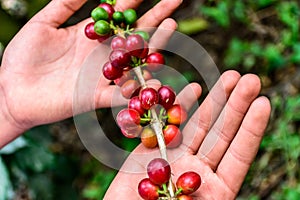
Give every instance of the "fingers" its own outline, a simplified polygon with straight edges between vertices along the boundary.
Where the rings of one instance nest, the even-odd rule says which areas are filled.
[[[203,102],[187,123],[183,130],[184,137],[183,142],[185,145],[189,146],[190,150],[192,154],[197,153],[199,147],[206,135],[208,131],[212,125],[219,115],[232,91],[240,78],[240,75],[235,71],[228,71],[222,74],[222,75]]]
[[[176,21],[170,18],[167,18],[160,24],[152,36],[149,45],[149,47],[152,53],[158,50],[163,49],[168,42],[170,38],[176,29],[177,28],[177,24]]]
[[[238,130],[243,119],[248,109],[252,102],[258,95],[260,91],[260,81],[257,75],[249,74],[242,77],[239,81],[231,94],[229,99],[219,116],[202,143],[200,148],[198,152],[198,156],[202,159],[214,170],[220,161],[227,149]]]
[[[202,91],[202,89],[199,84],[195,83],[191,83],[188,85],[177,95],[176,102],[177,103],[181,104],[185,110],[190,110],[191,108],[196,102],[200,96]]]
[[[237,193],[247,173],[252,162],[255,157],[268,122],[270,116],[271,108],[269,100],[265,97],[259,97],[252,103],[244,119],[238,132],[220,163],[218,167],[216,172],[220,179],[224,181],[228,186],[231,190]]]
[[[52,0],[50,3],[31,19],[31,21],[37,21],[49,24],[53,27],[57,28],[58,27],[62,24],[82,6],[87,0]]]
[[[141,17],[140,18],[137,22],[137,27],[155,27],[159,25],[163,20],[171,15],[182,2],[182,0],[162,0],[158,3],[151,9]]]
[[[123,11],[130,8],[134,8],[133,9],[138,7],[143,1],[144,0],[117,0],[115,6],[114,5],[115,10],[119,11]]]

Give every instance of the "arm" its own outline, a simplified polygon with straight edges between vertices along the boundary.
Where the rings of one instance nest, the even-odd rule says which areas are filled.
[[[19,128],[17,124],[14,120],[12,116],[10,116],[9,110],[8,110],[3,89],[3,87],[0,81],[0,149],[7,143],[11,141],[18,136],[24,131],[20,126]],[[0,78],[1,76],[1,66],[0,68]],[[0,79],[1,81],[1,77]]]

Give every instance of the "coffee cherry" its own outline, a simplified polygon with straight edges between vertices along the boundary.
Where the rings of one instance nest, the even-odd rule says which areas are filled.
[[[187,117],[187,113],[185,109],[181,106],[179,104],[175,104],[167,110],[167,122],[171,124],[179,125],[186,121]]]
[[[142,70],[143,77],[145,80],[146,81],[152,79],[153,77],[152,73],[145,69]]]
[[[137,15],[135,10],[131,9],[128,9],[124,11],[123,14],[125,19],[125,23],[128,25],[132,25],[133,24],[137,21]]]
[[[97,7],[100,7],[104,9],[105,9],[105,10],[108,14],[108,20],[111,20],[114,12],[115,12],[115,11],[112,5],[107,3],[102,3]]]
[[[174,148],[178,147],[181,143],[183,138],[180,130],[177,126],[170,124],[165,127],[164,126],[163,132],[165,143],[168,149],[169,148]]]
[[[98,39],[101,37],[97,34],[96,33],[94,29],[94,26],[95,22],[92,22],[88,23],[85,27],[84,32],[87,38],[94,40]]]
[[[109,57],[109,59],[112,65],[115,67],[123,69],[123,68],[128,66],[131,60],[131,59],[127,51],[123,49],[116,49],[112,51]]]
[[[122,133],[125,137],[130,138],[134,138],[138,137],[143,129],[144,128],[140,125],[137,126],[129,127],[122,129],[121,130]]]
[[[109,16],[107,12],[104,8],[100,7],[96,7],[91,13],[92,20],[93,19],[96,23],[96,21],[103,20],[107,21],[109,18]]]
[[[171,176],[171,168],[169,164],[165,159],[160,158],[156,158],[151,161],[150,162],[147,167],[147,173],[150,180],[154,183],[158,185],[161,185],[169,181]]]
[[[119,78],[115,79],[114,82],[115,84],[121,87],[125,82],[131,79],[133,79],[133,77],[130,72],[131,71],[124,71],[124,68],[123,71],[123,75]]]
[[[113,50],[120,49],[125,49],[126,41],[126,39],[120,36],[115,36],[111,41],[111,47]]]
[[[128,108],[136,110],[141,116],[145,113],[145,111],[142,106],[141,103],[141,102],[138,96],[134,96],[136,97],[132,97],[129,102],[128,104]]]
[[[153,105],[157,104],[159,100],[158,98],[159,98],[156,90],[152,88],[148,87],[149,88],[145,88],[140,91],[139,97],[143,108],[147,110],[149,110]]]
[[[145,200],[157,200],[159,196],[158,189],[159,191],[159,186],[155,185],[149,178],[144,178],[146,179],[141,180],[138,186],[138,192],[141,197]]]
[[[144,31],[137,31],[133,33],[136,34],[137,34],[141,36],[145,41],[149,41],[150,38],[149,33],[148,33]]]
[[[157,138],[155,132],[152,128],[148,127],[144,127],[143,131],[141,133],[141,141],[144,146],[148,148],[155,148],[158,144]]]
[[[110,26],[108,22],[104,20],[100,20],[96,22],[95,21],[94,28],[95,32],[99,35],[102,36],[107,35],[109,34],[111,30]]]
[[[147,42],[145,40],[144,43],[143,51],[139,56],[139,58],[143,58],[142,59],[146,58],[149,52],[149,47]]]
[[[110,34],[102,36],[98,36],[100,37],[97,39],[99,43],[100,43],[104,42],[110,38]]]
[[[175,102],[176,95],[173,89],[169,86],[163,86],[159,88],[158,92],[159,100],[159,104],[163,106],[166,109],[168,109],[173,106],[174,100]]]
[[[191,196],[185,195],[184,195],[177,196],[177,199],[180,200],[193,200],[193,197]]]
[[[160,70],[161,70],[161,69],[165,63],[165,60],[163,55],[157,52],[156,52],[149,54],[147,57],[145,62],[147,63],[147,68],[149,71],[156,72]]]
[[[116,24],[120,24],[124,22],[125,20],[125,18],[122,12],[118,11],[117,11],[115,13],[114,11],[112,18],[113,20]]]
[[[113,66],[112,66],[110,62],[106,62],[108,63],[105,63],[102,69],[102,70],[104,77],[108,79],[109,80],[114,80],[120,78],[123,74],[123,70],[119,68],[117,68]]]
[[[125,130],[131,130],[138,127],[140,124],[140,116],[138,112],[136,110],[132,109],[122,109],[118,114],[116,118],[117,123],[121,129]]]
[[[121,89],[121,93],[124,98],[129,99],[134,96],[136,96],[135,91],[139,89],[140,86],[139,83],[135,80],[132,79],[127,81],[122,85]]]
[[[182,194],[186,194],[186,195],[190,194],[194,192],[200,187],[201,183],[201,178],[199,174],[195,172],[191,171],[189,171],[184,173],[177,179],[176,184],[177,188],[180,189],[181,189]]]
[[[139,35],[135,34],[131,34],[133,35],[129,35],[126,40],[126,47],[125,47],[127,51],[128,51],[131,56],[140,57],[144,50],[144,42],[143,38]]]

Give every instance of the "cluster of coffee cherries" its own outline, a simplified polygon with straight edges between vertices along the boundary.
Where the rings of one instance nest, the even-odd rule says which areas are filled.
[[[170,199],[170,195],[168,191],[167,186],[170,182],[171,176],[171,168],[168,162],[161,158],[155,158],[148,163],[147,170],[148,177],[141,180],[138,186],[138,192],[141,197],[146,200]],[[200,187],[201,183],[201,178],[196,172],[192,171],[187,171],[179,176],[177,180],[175,185],[171,185],[174,192],[173,198],[175,198],[178,200],[191,200],[194,198],[190,195],[193,193]]]
[[[159,123],[161,123],[163,128],[162,130],[164,138],[165,145],[169,148],[173,148],[177,147],[181,144],[182,138],[182,134],[178,126],[183,123],[187,118],[187,113],[185,109],[179,104],[174,104],[175,99],[176,95],[173,89],[170,86],[164,85],[157,90],[153,88],[149,87],[141,88],[138,93],[129,100],[128,107],[120,111],[117,116],[117,122],[123,134],[127,137],[131,138],[140,137],[143,145],[148,148],[152,148],[156,147],[158,143],[155,131],[151,126],[151,123],[153,123],[153,114],[150,109],[154,109],[158,116]]]
[[[179,127],[187,118],[187,112],[181,105],[176,102],[176,94],[173,88],[167,85],[163,85],[158,88],[150,87],[145,82],[153,77],[153,73],[158,73],[163,67],[166,61],[162,53],[149,51],[148,43],[150,37],[148,33],[143,31],[137,31],[131,27],[137,20],[136,12],[132,9],[128,9],[123,12],[115,11],[112,5],[116,0],[101,0],[100,5],[91,12],[91,16],[94,21],[88,24],[85,29],[85,33],[88,38],[102,42],[109,38],[111,50],[107,62],[103,65],[102,72],[105,78],[112,81],[120,87],[121,94],[129,100],[127,107],[123,109],[117,114],[116,121],[124,136],[131,138],[140,137],[143,145],[148,148],[162,147],[161,142],[168,148],[174,148],[180,145],[183,137]],[[198,189],[201,183],[201,178],[197,173],[190,171],[183,174],[177,179],[176,186],[171,182],[171,169],[166,159],[165,155],[164,158],[156,158],[149,163],[147,171],[149,178],[144,179],[139,183],[138,190],[141,197],[146,200],[167,199],[171,199],[189,200],[193,198],[189,195]],[[171,184],[173,189],[167,188]],[[173,195],[169,190],[176,192]],[[161,135],[163,139],[158,139]]]
[[[115,11],[114,6],[113,8],[114,1],[102,1],[97,7],[92,10],[91,15],[93,22],[88,23],[85,28],[85,34],[89,39],[96,40],[102,42],[107,39],[111,36],[120,32],[124,32],[130,31],[131,27],[137,20],[137,15],[136,11],[132,9],[128,9],[123,12],[119,11]]]

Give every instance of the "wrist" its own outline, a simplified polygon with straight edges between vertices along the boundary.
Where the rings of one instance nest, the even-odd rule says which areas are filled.
[[[0,72],[0,149],[7,144],[22,134],[22,133],[26,130],[21,128],[10,114],[5,97],[5,90],[1,80],[1,70]]]

